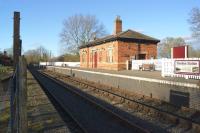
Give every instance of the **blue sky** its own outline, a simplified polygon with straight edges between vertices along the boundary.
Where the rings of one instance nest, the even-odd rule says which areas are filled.
[[[200,0],[0,0],[0,50],[4,50],[6,48],[12,47],[13,21],[13,11],[21,11],[21,37],[23,41],[23,52],[29,49],[33,49],[41,45],[52,51],[54,55],[60,55],[60,41],[59,34],[62,29],[64,19],[66,19],[70,16],[77,14],[89,15],[95,15],[99,21],[103,23],[108,33],[111,34],[113,31],[113,22],[116,16],[116,15],[120,15],[122,19],[123,23],[123,30],[130,29],[140,31],[143,33],[159,39],[162,39],[166,37],[190,37],[191,33],[187,19],[189,18],[189,14],[192,8],[200,6]]]

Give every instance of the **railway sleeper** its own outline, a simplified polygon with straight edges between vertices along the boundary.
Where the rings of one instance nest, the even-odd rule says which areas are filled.
[[[192,129],[198,133],[199,131],[200,133],[200,125],[195,123],[192,123]]]
[[[125,104],[129,105],[130,103],[130,101],[125,99],[125,101],[124,99]]]
[[[150,112],[150,111],[149,107],[144,107],[143,105],[143,112],[146,114]]]
[[[178,118],[169,114],[167,114],[162,112],[158,112],[157,115],[158,119],[159,119],[164,122],[170,123],[174,125],[178,125],[181,127],[184,127],[182,126],[180,126],[180,125],[179,120]]]
[[[97,89],[92,89],[95,91],[93,92],[98,92],[99,94],[103,96],[107,96],[106,98],[111,100],[111,103],[113,99],[115,104],[120,104],[124,103],[127,104],[130,109],[135,109],[142,113],[149,114],[152,116],[158,117],[158,118],[167,122],[169,122],[176,125],[178,124],[178,126],[183,127],[188,130],[192,128],[193,129],[199,131],[200,131],[200,126],[199,124],[195,124],[186,120],[178,118],[169,114],[163,113],[151,108],[145,107],[136,103],[130,102],[129,100],[125,100],[125,99],[108,93]],[[84,83],[79,83],[82,81],[77,81],[75,82],[81,86],[85,87],[89,89],[92,88],[88,84]],[[111,87],[111,88],[108,89],[112,91],[111,92],[118,94],[120,92]],[[128,94],[121,92],[120,95],[125,95],[125,97],[129,98],[129,94]],[[143,102],[145,98],[143,95],[142,97],[138,100]],[[162,101],[161,101],[157,103],[161,105],[162,105]],[[73,79],[71,79],[71,82],[75,83]],[[147,103],[151,102],[150,103],[152,102],[151,100]],[[69,79],[68,80],[69,82]]]
[[[162,119],[170,123],[174,124],[178,124],[179,123],[179,119],[176,117],[166,113],[162,113],[163,115],[162,114]]]
[[[109,94],[107,98],[111,101],[113,101],[115,98],[115,96],[111,94],[110,95]]]
[[[179,119],[179,123],[180,127],[185,127],[187,129],[191,129],[192,127],[192,122],[190,121],[179,118],[178,121]]]
[[[156,111],[154,110],[155,109],[149,108],[149,110],[147,114],[149,116],[153,118],[155,118]]]
[[[136,103],[131,102],[130,105],[129,103],[130,108],[137,109],[139,105]]]

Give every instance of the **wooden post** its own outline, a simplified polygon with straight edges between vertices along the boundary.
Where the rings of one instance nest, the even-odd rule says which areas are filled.
[[[10,91],[11,95],[10,93],[10,117],[11,125],[10,130],[11,128],[11,133],[15,133],[16,131],[14,129],[15,123],[14,125],[15,117],[15,112],[16,106],[14,105],[16,105],[14,101],[16,100],[14,99],[15,97],[16,81],[16,77],[12,78],[14,79],[10,79],[12,80],[12,85],[10,89],[11,93]]]
[[[13,26],[14,24],[13,33],[13,62],[14,60],[13,64],[14,68],[15,68],[19,60],[19,55],[21,52],[19,51],[20,39],[20,12],[14,12],[14,21]]]
[[[19,58],[19,96],[18,94],[19,99],[18,104],[19,102],[18,106],[19,110],[19,128],[18,132],[21,133],[27,133],[27,126],[28,128],[27,121],[27,66],[25,58],[23,56]]]

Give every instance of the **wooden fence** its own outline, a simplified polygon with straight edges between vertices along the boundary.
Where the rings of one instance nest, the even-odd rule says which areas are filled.
[[[27,133],[27,110],[26,106],[27,102],[27,68],[26,61],[24,57],[19,57],[19,63],[18,63],[12,78],[12,83],[10,99],[10,104],[11,110],[10,125],[11,133]]]

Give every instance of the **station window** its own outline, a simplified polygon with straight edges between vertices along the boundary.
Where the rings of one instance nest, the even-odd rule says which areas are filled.
[[[112,63],[113,61],[113,49],[109,48],[108,51],[107,58],[107,62]]]
[[[86,59],[85,53],[82,53],[82,62],[85,62],[86,61],[85,57]]]
[[[102,62],[102,51],[100,51],[99,54],[99,62]]]
[[[93,59],[92,56],[93,56],[91,52],[90,54],[90,62],[94,62],[91,60]]]

